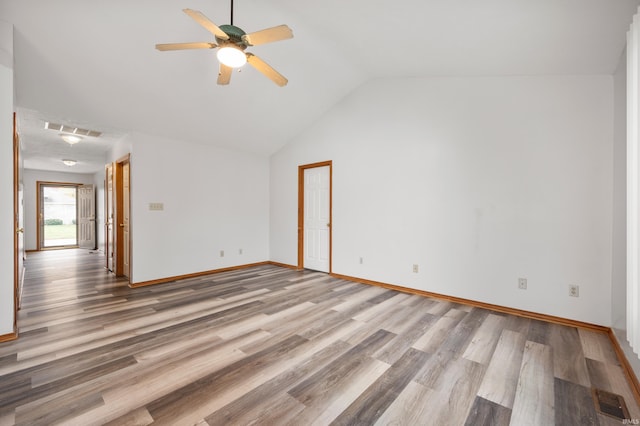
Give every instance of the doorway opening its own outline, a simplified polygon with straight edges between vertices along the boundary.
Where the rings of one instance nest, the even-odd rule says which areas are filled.
[[[130,161],[128,155],[115,162],[114,179],[115,177],[115,215],[118,224],[115,235],[115,268],[116,276],[123,276],[130,279],[131,266],[130,263],[131,259],[130,250],[131,246],[130,229]]]
[[[298,189],[298,269],[305,268],[328,273],[332,273],[332,161],[322,162],[299,166]]]
[[[123,276],[130,279],[131,275],[131,248],[132,244],[130,224],[130,196],[131,192],[130,177],[130,156],[127,155],[105,166],[105,188],[105,239],[106,269],[118,276]]]
[[[39,249],[62,248],[78,247],[77,230],[77,185],[71,184],[66,184],[46,183],[38,182],[39,190]]]
[[[95,194],[93,185],[86,185],[71,183],[37,182],[38,188],[38,230],[37,237],[39,250],[71,248],[79,248],[95,249]]]

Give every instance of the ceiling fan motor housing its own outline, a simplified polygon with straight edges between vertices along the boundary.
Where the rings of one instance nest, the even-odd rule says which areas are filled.
[[[242,36],[246,34],[242,29],[233,25],[222,25],[218,27],[229,36],[229,40],[223,40],[216,37],[216,41],[221,45],[232,43],[236,45],[244,50],[247,46],[245,42],[242,40]]]

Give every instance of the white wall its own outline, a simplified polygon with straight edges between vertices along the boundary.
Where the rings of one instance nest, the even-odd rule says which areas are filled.
[[[133,239],[132,258],[132,279],[134,283],[233,266],[269,260],[269,162],[267,158],[174,140],[165,139],[142,134],[132,134],[126,140],[131,146],[131,234]],[[164,211],[149,211],[149,203],[164,203]],[[225,257],[220,257],[220,250],[225,251]]]
[[[37,228],[38,224],[37,215],[37,181],[48,182],[65,183],[94,184],[93,175],[87,174],[68,173],[25,169],[23,178],[24,184],[25,244],[26,250],[37,250]]]
[[[603,325],[611,324],[612,219],[613,81],[611,76],[561,77],[519,77],[384,79],[370,82],[351,94],[304,134],[271,157],[270,255],[272,260],[295,265],[297,249],[297,165],[333,159],[333,272],[454,296]],[[568,284],[580,284],[580,298],[568,297]],[[518,277],[528,278],[528,290],[517,289]],[[419,264],[420,273],[412,274],[412,264]]]
[[[115,143],[114,146],[109,152],[107,156],[107,162],[113,162],[118,160],[133,152],[133,139],[132,135],[128,134],[126,135]]]
[[[13,169],[13,101],[14,97],[13,76],[13,26],[0,20],[0,336],[14,332],[14,230]]]
[[[612,307],[612,328],[626,329],[626,205],[626,99],[626,52],[623,52],[614,77],[614,137],[613,160],[613,195],[612,262],[612,295],[611,299]]]

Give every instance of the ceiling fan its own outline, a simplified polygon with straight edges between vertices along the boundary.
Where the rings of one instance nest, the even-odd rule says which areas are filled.
[[[231,0],[231,17],[230,24],[218,26],[211,21],[201,12],[189,9],[183,9],[184,12],[199,24],[215,36],[215,42],[199,42],[156,44],[156,49],[163,51],[194,49],[213,49],[218,48],[217,57],[220,62],[217,84],[222,85],[229,84],[233,69],[243,66],[247,62],[279,86],[284,86],[289,82],[286,78],[264,61],[251,53],[245,51],[247,47],[259,45],[278,41],[293,38],[293,31],[286,25],[282,25],[247,34],[241,29],[233,25],[233,0]]]

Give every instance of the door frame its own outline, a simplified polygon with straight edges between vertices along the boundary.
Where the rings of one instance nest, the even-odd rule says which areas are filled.
[[[116,160],[113,164],[114,220],[113,227],[114,225],[114,248],[114,259],[113,264],[115,276],[124,276],[124,256],[128,251],[129,257],[128,261],[129,267],[129,276],[125,276],[131,281],[132,261],[132,254],[131,209],[131,170],[130,153]],[[129,210],[129,239],[128,250],[124,250],[124,242],[123,229],[120,225],[121,219],[124,215],[123,180],[122,176],[124,164],[129,164],[129,198],[128,202]]]
[[[36,203],[37,241],[37,251],[54,250],[72,248],[78,248],[77,239],[77,227],[76,230],[76,245],[45,247],[43,245],[44,241],[43,240],[44,236],[42,233],[44,224],[43,222],[44,218],[41,212],[43,207],[41,197],[42,186],[75,187],[77,192],[77,187],[84,185],[80,183],[59,182],[41,181],[36,181],[37,191]],[[77,226],[77,195],[76,197],[76,228]]]
[[[24,229],[19,225],[22,223],[24,227],[24,217],[20,217],[20,201],[19,193],[20,189],[21,167],[20,155],[21,153],[19,136],[17,128],[17,115],[14,111],[13,116],[13,177],[14,231],[14,336],[17,338],[18,329],[17,324],[18,316],[21,300],[21,291],[25,272],[24,263],[24,240],[20,248],[20,238],[24,238]],[[22,262],[19,261],[22,257]]]
[[[329,166],[329,224],[329,274],[332,274],[332,238],[333,230],[332,207],[333,195],[332,197],[333,185],[332,172],[333,174],[332,160],[325,161],[298,166],[298,260],[297,269],[304,269],[304,208],[305,204],[304,195],[305,191],[304,176],[305,170],[315,168]]]
[[[110,272],[114,272],[114,248],[113,244],[115,239],[113,230],[114,216],[114,202],[115,198],[114,194],[113,163],[105,164],[104,196],[104,238],[105,268]],[[111,184],[111,192],[110,192],[109,184]]]

